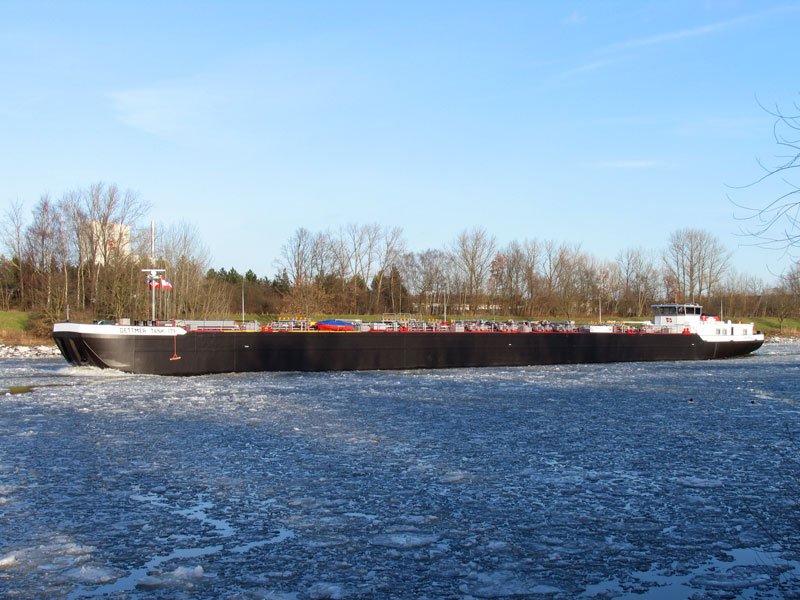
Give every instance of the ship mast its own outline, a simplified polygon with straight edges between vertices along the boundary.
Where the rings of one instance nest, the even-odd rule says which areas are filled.
[[[165,269],[150,268],[141,270],[147,274],[147,280],[151,295],[151,320],[154,326],[155,325],[156,319],[156,310],[155,291],[161,279],[160,273],[165,272]],[[155,224],[151,220],[151,241],[150,258],[151,264],[155,264]]]

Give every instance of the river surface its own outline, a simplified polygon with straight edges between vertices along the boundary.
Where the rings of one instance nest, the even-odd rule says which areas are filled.
[[[723,361],[427,371],[316,374],[258,374],[169,378],[67,367],[59,358],[0,358],[0,596],[7,598],[255,598],[289,600],[336,598],[779,598],[800,596],[800,344],[785,342],[768,344],[751,357]]]

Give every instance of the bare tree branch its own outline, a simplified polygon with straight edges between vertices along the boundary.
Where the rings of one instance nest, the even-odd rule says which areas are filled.
[[[759,102],[762,109],[774,118],[772,135],[775,143],[779,148],[789,150],[786,154],[779,154],[774,157],[774,164],[765,164],[760,158],[757,163],[763,171],[762,175],[753,181],[743,186],[730,186],[734,189],[744,190],[770,186],[788,187],[788,191],[780,192],[772,199],[765,202],[759,199],[751,203],[733,200],[729,195],[729,201],[743,213],[735,217],[744,222],[742,233],[754,240],[755,245],[772,249],[785,249],[797,247],[800,243],[800,187],[792,181],[800,167],[800,108],[795,101],[792,111],[785,111],[776,105],[774,109],[766,107]]]

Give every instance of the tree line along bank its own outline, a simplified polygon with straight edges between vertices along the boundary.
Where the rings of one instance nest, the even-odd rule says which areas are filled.
[[[259,315],[379,314],[405,312],[436,319],[449,315],[511,316],[536,319],[557,318],[649,317],[650,304],[663,301],[698,302],[728,318],[767,316],[783,319],[800,315],[800,267],[796,263],[773,285],[767,286],[758,278],[736,272],[730,263],[730,252],[709,232],[689,228],[673,231],[661,249],[629,248],[620,252],[614,261],[601,260],[576,244],[550,240],[526,239],[500,245],[493,235],[481,227],[467,228],[442,247],[419,250],[408,249],[401,227],[353,223],[336,230],[313,232],[301,227],[291,233],[284,243],[272,277],[212,266],[212,257],[193,226],[186,224],[160,226],[153,248],[149,226],[143,227],[149,207],[132,192],[119,190],[117,186],[98,183],[55,199],[43,195],[29,213],[20,202],[10,204],[2,220],[2,255],[0,259],[0,308],[36,312],[43,327],[65,318],[69,306],[72,319],[145,318],[150,314],[150,295],[141,270],[148,267],[164,268],[174,287],[157,293],[158,318],[212,319],[242,314]]]

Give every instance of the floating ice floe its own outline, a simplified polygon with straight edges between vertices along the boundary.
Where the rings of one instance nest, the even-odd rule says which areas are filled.
[[[13,566],[17,563],[17,559],[15,553],[10,553],[0,558],[0,568],[5,568]]]
[[[307,593],[308,597],[312,600],[341,600],[344,596],[341,585],[330,583],[316,583],[310,587]]]
[[[372,544],[374,545],[398,549],[411,549],[426,546],[437,542],[439,539],[439,535],[410,532],[399,532],[395,533],[383,534],[375,536],[372,540]]]
[[[460,586],[460,592],[479,598],[527,597],[537,595],[555,594],[561,591],[559,588],[533,581],[527,581],[523,579],[518,579],[513,573],[502,571],[498,572],[471,574],[470,579],[474,580]]]
[[[690,476],[675,479],[675,482],[685,487],[694,488],[718,488],[723,486],[723,482],[718,480]]]
[[[182,579],[186,580],[193,579],[201,579],[204,575],[204,571],[203,567],[198,565],[192,568],[182,567],[178,567],[172,572],[172,576],[178,579]]]
[[[90,565],[83,565],[67,571],[63,574],[68,578],[73,579],[85,584],[101,584],[113,581],[121,575],[119,571],[105,567]]]
[[[459,470],[446,473],[439,478],[439,481],[444,484],[451,484],[464,483],[468,482],[471,478],[471,474],[464,471]]]
[[[178,567],[172,571],[159,575],[148,575],[142,578],[137,582],[136,587],[143,590],[151,591],[166,588],[186,588],[190,589],[194,587],[194,583],[200,581],[204,578],[205,574],[203,567],[198,565],[194,567]]]
[[[695,577],[691,580],[691,585],[707,588],[730,591],[740,590],[772,583],[774,579],[770,574],[755,572],[730,572],[724,573],[705,574]]]

